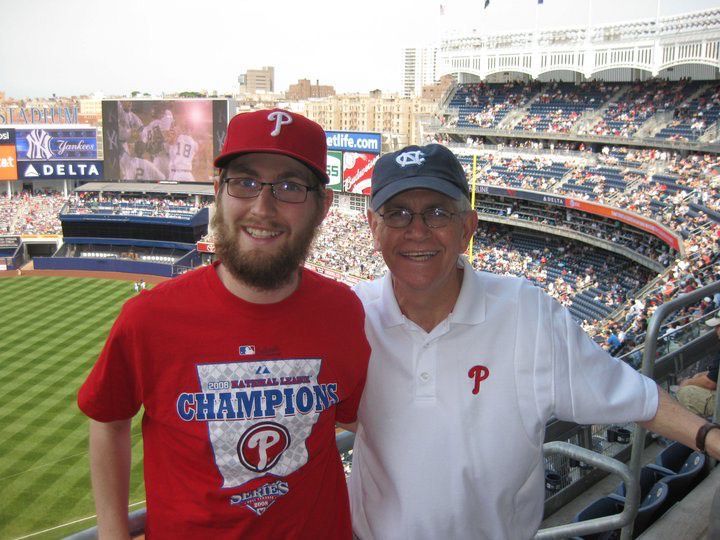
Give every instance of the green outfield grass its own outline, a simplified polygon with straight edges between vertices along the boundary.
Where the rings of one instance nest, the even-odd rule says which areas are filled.
[[[54,277],[0,278],[0,482],[0,539],[33,538],[59,538],[95,525],[88,464],[87,438],[87,420],[76,407],[76,392],[91,368],[124,301],[133,295],[132,283],[124,281]],[[138,420],[133,425],[133,463],[130,503],[143,501],[141,440]],[[139,503],[132,510],[145,506]]]

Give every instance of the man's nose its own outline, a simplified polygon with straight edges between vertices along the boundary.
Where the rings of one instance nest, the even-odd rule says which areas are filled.
[[[431,233],[431,229],[426,225],[423,218],[421,214],[414,214],[411,222],[405,229],[405,233],[406,237],[414,239],[421,239],[427,237]]]
[[[263,215],[268,214],[274,214],[277,210],[276,206],[278,202],[272,192],[272,186],[268,185],[263,185],[257,197],[253,201],[252,213]]]

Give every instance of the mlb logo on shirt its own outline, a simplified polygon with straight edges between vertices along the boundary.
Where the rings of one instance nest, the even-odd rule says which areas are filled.
[[[254,355],[255,353],[255,346],[250,345],[246,345],[244,346],[240,346],[239,349],[239,354],[242,355]]]

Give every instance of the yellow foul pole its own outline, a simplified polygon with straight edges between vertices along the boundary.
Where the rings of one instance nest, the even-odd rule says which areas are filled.
[[[470,186],[471,205],[472,211],[475,211],[475,189],[477,177],[477,155],[473,155],[472,168],[472,172]],[[471,238],[468,250],[468,258],[472,264],[473,259],[474,239],[474,234]]]

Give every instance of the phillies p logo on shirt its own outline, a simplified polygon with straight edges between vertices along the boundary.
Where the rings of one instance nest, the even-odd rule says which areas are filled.
[[[273,467],[290,444],[290,435],[287,429],[283,426],[273,422],[259,423],[245,432],[239,441],[237,449],[240,461],[247,468],[256,472],[263,472]]]

